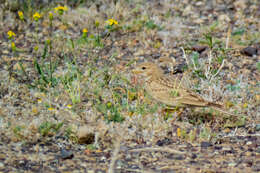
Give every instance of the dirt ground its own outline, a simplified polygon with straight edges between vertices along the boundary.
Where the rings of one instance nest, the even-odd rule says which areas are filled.
[[[260,1],[256,0],[195,0],[113,0],[48,2],[44,1],[4,1],[0,4],[0,168],[0,172],[85,172],[89,173],[116,172],[128,173],[141,172],[151,173],[156,172],[166,173],[177,172],[203,172],[207,173],[228,172],[260,172],[260,19]],[[188,84],[188,88],[210,101],[221,102],[229,114],[206,108],[171,108],[154,100],[145,91],[141,81],[130,72],[137,64],[144,61],[154,62],[164,70],[165,74],[174,77],[182,77]]]

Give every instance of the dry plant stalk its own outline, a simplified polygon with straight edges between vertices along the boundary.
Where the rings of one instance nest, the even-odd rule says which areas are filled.
[[[118,158],[118,153],[119,155],[121,141],[120,137],[119,137],[115,144],[115,148],[113,152],[112,158],[110,163],[108,173],[114,173],[114,169],[116,161]]]

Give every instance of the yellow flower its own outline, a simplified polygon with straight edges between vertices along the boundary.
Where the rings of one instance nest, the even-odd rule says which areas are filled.
[[[181,137],[181,129],[179,128],[177,128],[177,136],[180,137]]]
[[[55,109],[51,107],[48,108],[49,111],[53,111]]]
[[[69,9],[65,6],[59,6],[55,8],[54,9],[55,13],[57,13],[58,12],[61,16],[63,13],[63,12],[68,10]]]
[[[71,109],[72,107],[73,106],[69,104],[68,103],[67,108]]]
[[[83,33],[87,33],[88,31],[85,27],[82,31]]]
[[[16,36],[16,35],[13,31],[9,30],[7,33],[9,39],[10,39]]]
[[[53,13],[51,12],[49,12],[49,19],[52,20],[53,20]]]
[[[33,17],[35,21],[38,21],[42,16],[37,12],[35,13],[34,13]]]
[[[21,20],[24,20],[24,15],[22,11],[18,11],[18,15]]]
[[[36,101],[38,101],[38,103],[42,103],[42,99],[40,98]]]
[[[86,38],[87,36],[87,32],[89,31],[85,28],[81,31],[83,32],[82,37]]]
[[[107,23],[111,26],[114,25],[118,25],[118,22],[116,20],[112,19],[109,19],[105,22]]]
[[[38,111],[37,107],[33,106],[31,112],[32,110],[33,115],[34,115],[38,114],[39,110]]]
[[[38,51],[39,47],[37,46],[35,46],[34,49],[36,51]]]
[[[100,21],[95,21],[95,26],[98,27],[100,23],[98,22]]]

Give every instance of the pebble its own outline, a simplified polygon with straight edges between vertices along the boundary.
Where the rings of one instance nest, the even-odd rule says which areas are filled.
[[[167,145],[171,144],[172,142],[172,140],[168,138],[164,138],[166,139],[158,140],[156,143],[156,145],[160,146]]]
[[[248,56],[252,56],[257,54],[257,49],[253,47],[249,47],[251,46],[247,47],[241,50],[241,54],[242,53]]]
[[[256,151],[258,153],[260,153],[260,147],[259,145]]]
[[[205,148],[208,147],[212,146],[212,144],[208,142],[201,142],[201,147]]]
[[[256,131],[260,131],[260,124],[257,124],[255,128],[256,128]]]
[[[4,165],[1,161],[0,164],[0,168],[4,168]]]
[[[61,149],[60,156],[62,159],[72,159],[73,157],[74,156],[72,151],[69,151],[65,149]]]
[[[192,159],[196,159],[197,157],[197,155],[193,153],[192,153],[191,157]]]
[[[207,46],[196,45],[191,48],[193,51],[197,51],[195,52],[202,53],[205,49],[206,51]]]

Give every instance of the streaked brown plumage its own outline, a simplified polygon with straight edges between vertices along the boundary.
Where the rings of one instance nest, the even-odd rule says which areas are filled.
[[[211,102],[204,99],[200,96],[184,87],[182,81],[176,78],[175,79],[169,78],[163,73],[162,69],[155,64],[150,62],[146,62],[138,65],[137,66],[132,72],[140,76],[144,79],[144,87],[145,89],[148,93],[150,95],[156,100],[170,106],[187,107],[187,106],[204,107],[211,107],[215,109],[225,113],[230,114],[224,110],[222,105],[218,103]]]

